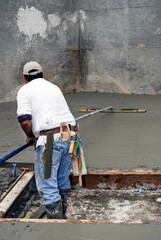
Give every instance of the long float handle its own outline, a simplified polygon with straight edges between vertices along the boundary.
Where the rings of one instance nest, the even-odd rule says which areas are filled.
[[[103,108],[99,110],[97,110],[93,112],[88,113],[88,114],[83,115],[75,119],[77,121],[78,121],[87,117],[92,116],[97,113],[108,110],[114,108],[111,106],[109,107]]]
[[[13,151],[2,158],[0,159],[0,163],[1,163],[7,160],[20,152],[33,144],[35,142],[33,140],[29,141],[29,142],[25,144]],[[75,119],[77,121],[78,121],[85,118],[93,115],[100,112],[111,109],[114,107],[110,106],[112,107],[107,107],[96,111],[94,112],[89,113],[81,116]]]

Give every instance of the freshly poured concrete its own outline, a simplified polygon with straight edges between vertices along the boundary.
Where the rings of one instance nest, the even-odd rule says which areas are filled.
[[[161,240],[161,229],[160,225],[125,225],[103,224],[68,224],[50,223],[46,224],[42,223],[30,223],[8,222],[0,223],[1,240],[18,240],[16,239],[27,240],[31,239],[34,240],[92,240],[124,240]]]
[[[161,167],[161,96],[139,95],[127,95],[100,93],[76,93],[65,95],[70,108],[75,117],[85,114],[77,112],[83,108],[103,108],[111,105],[115,108],[133,108],[146,109],[147,113],[100,113],[86,119],[80,120],[80,125],[81,135],[83,142],[83,146],[85,154],[87,167],[91,167],[103,169],[111,169],[116,168],[121,169],[144,168],[160,169]],[[2,157],[25,143],[25,135],[18,125],[16,114],[16,102],[0,103],[0,125],[1,129],[0,148],[0,157]],[[34,162],[34,147],[29,147],[29,148],[20,153],[12,158],[11,161],[15,161]]]

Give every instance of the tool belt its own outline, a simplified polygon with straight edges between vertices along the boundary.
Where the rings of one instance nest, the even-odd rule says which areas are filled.
[[[46,130],[41,130],[40,132],[40,136],[44,135],[48,135],[46,134],[50,131],[53,131],[54,134],[59,133],[60,133],[60,127],[55,127],[57,128],[54,128]],[[78,127],[77,129],[77,123],[75,126],[71,126],[69,123],[69,129],[72,131],[77,132]],[[61,127],[63,128],[63,131],[67,131],[67,127],[65,126]]]

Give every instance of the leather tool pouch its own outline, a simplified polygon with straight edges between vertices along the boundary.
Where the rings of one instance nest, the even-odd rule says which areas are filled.
[[[68,124],[64,123],[61,123],[60,126],[60,137],[63,142],[68,141],[69,141],[71,136],[71,132]]]
[[[44,166],[45,166],[46,152],[46,146],[45,144],[42,152],[42,161]]]

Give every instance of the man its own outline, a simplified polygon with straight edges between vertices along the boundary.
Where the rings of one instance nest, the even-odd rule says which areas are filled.
[[[36,143],[36,150],[35,173],[36,185],[38,190],[41,195],[43,203],[45,207],[48,218],[65,218],[65,214],[67,205],[67,196],[70,189],[70,183],[69,178],[71,163],[69,152],[70,140],[63,141],[60,137],[60,124],[66,122],[75,135],[76,127],[76,123],[72,114],[60,89],[55,85],[47,81],[43,77],[43,71],[41,65],[32,61],[25,64],[23,70],[23,74],[26,84],[18,91],[17,98],[17,113],[20,124],[27,137],[26,141],[28,142],[32,140],[36,141],[36,138],[34,132],[40,135],[38,139]],[[42,154],[46,141],[46,135],[49,130],[53,131],[54,137],[51,177],[47,179],[44,179],[44,166],[42,158]]]

